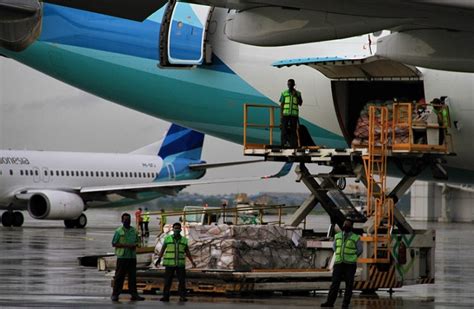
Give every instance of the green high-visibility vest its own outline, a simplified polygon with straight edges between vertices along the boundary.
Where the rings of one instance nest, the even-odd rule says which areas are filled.
[[[139,245],[140,241],[138,234],[135,228],[131,227],[127,230],[122,226],[116,229],[115,233],[118,237],[116,244],[134,244]],[[136,254],[135,250],[120,247],[120,248],[115,247],[115,255],[119,258],[136,258]]]
[[[185,267],[185,250],[187,246],[188,242],[187,238],[181,237],[178,239],[174,238],[172,234],[165,237],[164,244],[166,247],[163,259],[163,265],[173,267]]]
[[[301,93],[295,89],[296,95],[294,95],[288,90],[286,90],[282,92],[281,96],[283,103],[283,110],[282,112],[283,116],[296,116],[297,118],[299,111],[299,101],[301,98]]]
[[[336,250],[335,252],[336,256],[335,261],[336,264],[341,263],[346,263],[353,264],[357,262],[357,245],[356,245],[360,238],[361,237],[353,232],[348,238],[344,239],[344,235],[343,232],[338,232],[335,237]]]
[[[150,222],[150,214],[148,210],[147,212],[146,212],[142,215],[143,221],[144,222]]]
[[[442,122],[442,125],[449,129],[450,125],[450,121],[449,110],[447,106],[443,106],[440,111],[436,110],[435,110],[438,116]]]

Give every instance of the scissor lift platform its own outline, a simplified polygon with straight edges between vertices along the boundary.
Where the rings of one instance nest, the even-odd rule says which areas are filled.
[[[307,163],[311,162],[323,165],[330,163],[337,159],[349,159],[355,156],[361,156],[367,153],[367,149],[363,149],[343,148],[339,149],[331,148],[332,149],[314,146],[294,148],[295,149],[282,148],[278,146],[268,146],[263,148],[246,148],[244,151],[244,155],[253,156],[259,156],[264,158],[269,161],[303,162]]]

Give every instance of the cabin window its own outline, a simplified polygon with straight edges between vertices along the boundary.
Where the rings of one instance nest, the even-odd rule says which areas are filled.
[[[39,176],[39,174],[38,170],[35,170],[35,175],[38,176]]]

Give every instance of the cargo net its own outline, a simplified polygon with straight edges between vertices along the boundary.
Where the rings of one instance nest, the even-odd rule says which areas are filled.
[[[393,110],[393,106],[394,102],[390,100],[385,102],[381,101],[368,101],[362,109],[360,113],[354,133],[354,138],[352,142],[352,147],[365,147],[368,145],[369,133],[369,110],[370,106],[386,106],[388,109],[388,145],[392,145],[392,130]],[[403,128],[396,128],[395,135],[395,144],[404,144],[409,142],[409,131],[407,127]],[[380,132],[376,132],[375,140],[380,140]],[[376,117],[379,118],[380,116],[380,112],[378,109],[376,112]]]
[[[262,225],[212,225],[210,226],[190,226],[186,228],[188,233],[189,249],[198,268],[234,271],[248,271],[256,269],[307,269],[314,268],[314,253],[306,248],[306,244],[302,238],[300,229],[290,230],[278,226]],[[154,261],[161,248],[166,235],[162,234],[156,241]],[[187,267],[191,263],[187,260]]]

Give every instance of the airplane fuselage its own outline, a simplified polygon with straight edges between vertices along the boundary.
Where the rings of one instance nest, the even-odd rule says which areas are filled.
[[[372,47],[366,35],[343,40],[279,47],[257,47],[229,41],[225,33],[225,20],[229,10],[214,9],[207,38],[212,45],[213,55],[212,63],[186,69],[158,68],[158,42],[161,21],[164,9],[159,10],[143,22],[138,22],[51,5],[45,3],[41,38],[25,51],[20,53],[4,51],[6,55],[67,83],[104,98],[139,111],[237,143],[243,143],[243,104],[248,103],[257,103],[277,106],[279,97],[289,78],[296,79],[296,88],[302,92],[304,103],[300,112],[301,123],[306,126],[316,143],[330,147],[347,147],[351,142],[347,135],[348,129],[338,116],[341,106],[347,106],[358,94],[348,93],[347,102],[337,102],[340,81],[332,81],[312,68],[301,66],[278,69],[272,66],[275,61],[294,58],[323,57],[370,54]],[[471,135],[474,131],[473,74],[438,71],[419,68],[423,76],[418,81],[397,80],[397,92],[385,92],[377,81],[367,81],[363,83],[364,95],[376,99],[381,95],[387,98],[403,96],[405,85],[417,90],[428,101],[435,97],[448,96],[451,101],[452,118],[459,123],[458,129],[451,129],[456,156],[448,158],[450,181],[468,183],[474,179],[474,159],[471,155],[473,149]],[[352,81],[351,87],[357,89],[359,85]],[[264,137],[255,135],[256,140]]]
[[[85,187],[143,184],[161,181],[171,181],[179,179],[196,178],[202,174],[192,175],[178,164],[165,162],[158,156],[131,154],[83,153],[35,151],[24,151],[2,150],[0,154],[0,204],[4,208],[19,201],[15,197],[24,190],[56,190],[70,192],[75,192]],[[89,205],[101,205],[114,206],[110,202],[121,202],[125,197],[114,194],[110,194],[98,200],[84,201]],[[134,194],[134,203],[155,198],[161,194],[155,192]]]

